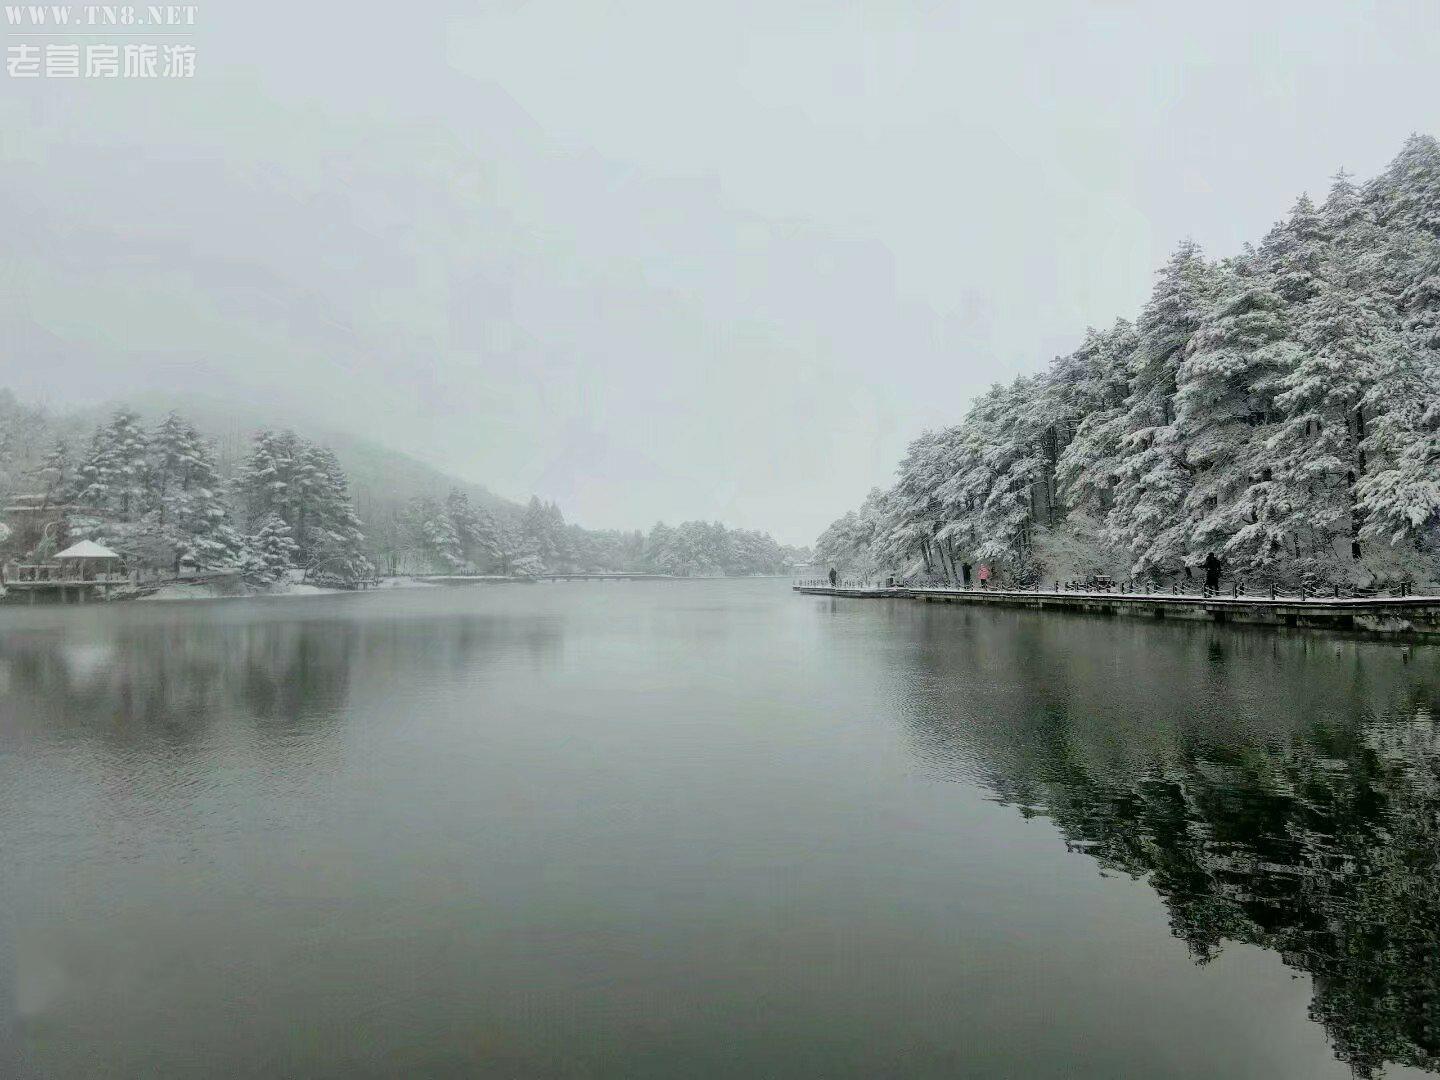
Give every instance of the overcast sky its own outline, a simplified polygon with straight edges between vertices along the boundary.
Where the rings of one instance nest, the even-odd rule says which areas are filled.
[[[1287,4],[686,2],[244,3],[199,3],[194,81],[0,80],[1,384],[62,407],[162,388],[307,412],[317,423],[370,436],[515,498],[538,492],[583,525],[633,527],[702,516],[804,542],[890,475],[907,442],[926,427],[951,423],[989,383],[1036,370],[1095,326],[1135,313],[1167,251],[1187,234],[1220,256],[1261,235],[1304,188],[1321,195],[1337,166],[1370,176],[1417,130],[1440,134],[1440,3]],[[89,35],[88,42],[163,40],[134,30]]]

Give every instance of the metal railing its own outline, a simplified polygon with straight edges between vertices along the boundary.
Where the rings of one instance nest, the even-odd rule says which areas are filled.
[[[4,581],[14,584],[47,584],[66,585],[93,584],[129,584],[133,576],[126,572],[85,572],[55,564],[35,564],[9,563],[3,567]]]
[[[796,579],[791,584],[801,588],[829,588],[881,592],[891,589],[921,589],[966,592],[989,592],[1073,595],[1214,599],[1266,599],[1274,601],[1319,602],[1338,600],[1393,599],[1415,597],[1414,582],[1407,580],[1368,587],[1345,586],[1335,583],[1316,583],[1285,587],[1272,582],[1259,584],[1255,590],[1244,579],[1236,579],[1218,589],[1211,589],[1202,582],[1159,583],[1152,581],[1099,579],[1020,583],[981,582],[957,583],[938,578],[886,577],[839,578],[832,584],[828,578]]]
[[[793,579],[792,586],[803,588],[831,588],[853,590],[880,591],[892,586],[887,585],[887,579],[864,577],[838,577],[834,584],[826,577],[811,579]],[[900,587],[898,577],[893,587]]]

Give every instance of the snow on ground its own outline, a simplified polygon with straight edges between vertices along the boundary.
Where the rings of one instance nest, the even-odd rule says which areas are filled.
[[[162,601],[203,600],[243,597],[297,597],[340,594],[351,590],[323,587],[296,581],[291,581],[264,589],[249,587],[237,582],[227,582],[220,584],[201,583],[191,584],[178,583],[166,585],[138,599]],[[383,589],[440,587],[408,577],[383,578],[376,587]]]
[[[178,583],[163,586],[155,591],[137,599],[146,600],[169,601],[213,599],[243,595],[235,592],[233,586],[218,587],[210,584],[182,584]]]
[[[325,595],[349,591],[333,588],[322,587],[302,582],[293,582],[278,585],[256,594],[263,596],[283,596],[287,597]]]

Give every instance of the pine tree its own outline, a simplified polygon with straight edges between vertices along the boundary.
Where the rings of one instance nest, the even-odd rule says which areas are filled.
[[[1266,445],[1281,417],[1275,400],[1285,376],[1297,362],[1297,346],[1287,338],[1287,306],[1270,276],[1253,256],[1237,260],[1229,270],[1209,314],[1192,337],[1178,375],[1176,425],[1194,481],[1184,503],[1188,550],[1192,556],[1211,551],[1221,552],[1234,569],[1265,571],[1280,559],[1284,534],[1272,520],[1273,474],[1265,465]]]
[[[148,508],[159,507],[164,510],[173,492],[188,488],[194,459],[199,450],[199,435],[175,413],[171,412],[159,423],[150,437],[150,451],[151,457],[147,495]]]
[[[1258,263],[1272,278],[1276,292],[1289,304],[1302,304],[1314,296],[1323,267],[1326,233],[1321,214],[1307,194],[1302,194],[1294,205],[1287,220],[1276,225],[1264,239],[1257,255]]]
[[[135,412],[124,408],[116,411],[109,422],[95,432],[87,456],[76,471],[74,495],[77,502],[114,521],[129,522],[136,520],[145,510],[148,476],[148,440]]]
[[[539,561],[541,572],[555,564],[558,554],[553,530],[554,521],[549,509],[533,494],[523,516],[521,528],[525,554]]]
[[[468,524],[466,531],[468,541],[471,545],[472,559],[478,564],[486,565],[503,573],[509,573],[509,553],[513,547],[507,543],[507,533],[496,515],[484,509],[476,509]]]
[[[1078,511],[1101,520],[1112,506],[1124,435],[1124,422],[1139,339],[1132,324],[1120,319],[1106,332],[1089,331],[1081,348],[1055,365],[1054,370],[1067,386],[1065,392],[1067,421],[1071,430],[1056,465],[1058,494],[1068,511]]]
[[[445,512],[456,538],[459,557],[462,563],[472,565],[478,562],[480,534],[481,530],[479,516],[465,492],[457,488],[452,488],[447,495],[445,502]]]
[[[1360,539],[1408,551],[1438,547],[1435,525],[1440,524],[1440,350],[1425,347],[1426,334],[1403,336],[1391,351],[1380,376],[1373,381],[1362,398],[1362,408],[1372,416],[1361,449],[1367,456],[1367,470],[1356,486],[1361,518]]]
[[[297,528],[302,555],[308,568],[327,581],[351,586],[374,577],[374,568],[365,552],[365,539],[361,523],[354,512],[346,477],[332,451],[309,444],[302,444],[295,488],[302,493],[302,502],[296,516],[302,523]]]
[[[272,511],[259,524],[258,530],[249,538],[245,546],[241,564],[245,578],[259,583],[269,584],[283,580],[296,565],[298,549],[289,527],[279,513]]]
[[[293,524],[287,515],[291,508],[289,493],[295,439],[293,435],[266,429],[256,433],[249,458],[241,467],[235,479],[234,490],[244,509],[245,521],[252,527],[257,526],[273,513],[279,513],[289,524]]]
[[[1283,422],[1267,444],[1276,480],[1282,486],[1284,516],[1277,524],[1291,537],[1297,562],[1307,572],[1331,581],[1341,572],[1342,547],[1352,560],[1361,557],[1359,534],[1362,525],[1357,485],[1365,468],[1362,445],[1365,440],[1363,402],[1368,387],[1384,367],[1397,344],[1382,311],[1372,299],[1326,281],[1310,304],[1299,332],[1300,360],[1283,379],[1276,401],[1284,412]]]
[[[334,584],[352,586],[373,576],[374,568],[365,552],[365,537],[348,491],[348,481],[334,454],[289,432],[260,431],[254,439],[251,455],[237,476],[235,488],[252,528],[271,514],[278,514],[291,529],[297,548],[296,561],[307,573]]]
[[[411,500],[406,509],[407,526],[414,537],[416,545],[427,561],[451,572],[461,568],[465,562],[461,540],[448,506],[443,507],[431,497],[418,497]]]
[[[878,488],[873,488],[858,511],[850,511],[829,526],[816,542],[814,556],[816,562],[845,571],[853,571],[865,574],[871,571],[876,560],[883,559],[888,562],[903,562],[903,552],[895,552],[888,557],[881,553],[887,551],[884,535],[887,515],[887,495]]]
[[[1214,291],[1215,274],[1193,241],[1182,242],[1163,270],[1138,323],[1138,362],[1124,422],[1125,433],[1116,472],[1116,498],[1108,519],[1110,534],[1131,559],[1131,572],[1137,575],[1174,572],[1184,565],[1188,554],[1182,509],[1192,482],[1183,442],[1175,426],[1175,399],[1180,364],[1194,332],[1199,328]]]
[[[1440,237],[1440,143],[1432,136],[1415,134],[1409,137],[1401,151],[1386,170],[1370,185],[1369,201],[1376,207],[1377,220],[1388,228],[1413,230]]]
[[[191,424],[172,413],[161,422],[151,438],[152,458],[147,498],[155,526],[172,536],[176,569],[183,565],[198,569],[215,569],[234,565],[241,555],[244,541],[231,524],[229,508],[211,447]]]
[[[494,520],[498,568],[501,574],[537,574],[543,572],[543,565],[537,565],[538,556],[528,549],[520,523],[510,514],[496,516]]]
[[[572,568],[574,555],[568,542],[568,535],[564,515],[556,502],[552,501],[544,506],[545,531],[550,552],[549,561],[554,568]]]
[[[61,437],[55,440],[35,471],[35,476],[41,486],[42,507],[47,508],[62,501],[68,485],[70,470],[70,460],[68,443]]]

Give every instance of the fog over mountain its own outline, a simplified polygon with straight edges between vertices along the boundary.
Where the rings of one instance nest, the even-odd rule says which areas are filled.
[[[801,544],[891,475],[906,446],[921,430],[951,422],[992,382],[1032,372],[1145,300],[1152,272],[1187,234],[1218,258],[1265,231],[1298,189],[1322,192],[1338,166],[1373,176],[1410,132],[1440,130],[1432,63],[1440,33],[1434,4],[1394,4],[1361,13],[1342,3],[1218,4],[1207,14],[1129,4],[1028,6],[1023,13],[976,3],[737,4],[437,3],[421,7],[263,2],[204,4],[198,11],[193,81],[10,80],[0,101],[0,223],[6,232],[0,323],[5,386],[54,406],[93,405],[157,391],[301,413],[315,427],[361,435],[521,502],[534,492],[590,527],[645,528],[657,520],[718,519]]]

